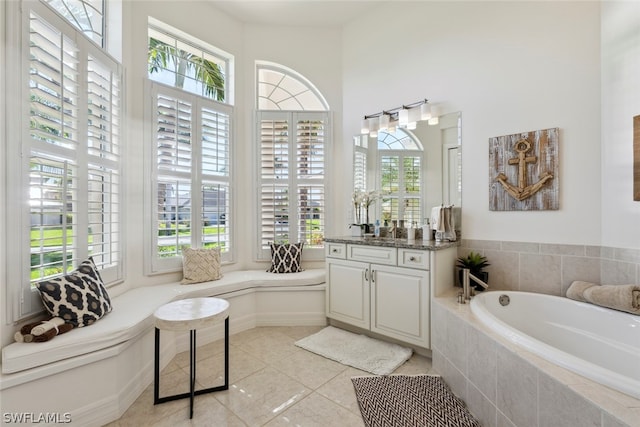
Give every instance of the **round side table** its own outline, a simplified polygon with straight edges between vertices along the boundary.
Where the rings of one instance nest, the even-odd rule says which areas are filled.
[[[154,368],[154,405],[188,397],[190,398],[190,418],[193,417],[194,396],[228,389],[229,367],[229,317],[228,313],[229,305],[228,301],[218,298],[193,298],[171,302],[160,307],[154,312],[155,322],[155,345]],[[159,367],[160,333],[160,329],[164,330],[181,332],[190,331],[190,392],[163,397],[159,397],[159,381],[160,371]],[[199,390],[195,391],[196,367],[196,329],[207,327],[220,323],[224,318],[224,385]]]

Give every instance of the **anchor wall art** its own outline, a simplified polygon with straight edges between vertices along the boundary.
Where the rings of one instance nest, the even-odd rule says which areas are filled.
[[[558,180],[558,128],[547,129],[489,138],[489,206],[492,211],[550,210],[559,210]]]

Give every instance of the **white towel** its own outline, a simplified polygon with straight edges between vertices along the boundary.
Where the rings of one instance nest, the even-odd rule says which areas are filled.
[[[431,215],[432,228],[436,231],[436,240],[442,240],[455,241],[457,237],[455,231],[455,223],[454,216],[452,211],[453,205],[448,206],[439,206],[432,208]]]
[[[432,229],[434,230],[438,230],[438,228],[440,221],[441,210],[442,206],[437,206],[432,208],[431,212],[431,216],[430,220]]]

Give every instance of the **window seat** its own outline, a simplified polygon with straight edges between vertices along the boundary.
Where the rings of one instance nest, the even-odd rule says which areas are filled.
[[[91,326],[76,329],[43,343],[13,343],[2,348],[2,374],[9,374],[27,370],[75,357],[99,351],[134,339],[148,332],[153,326],[153,314],[159,306],[175,300],[198,297],[221,296],[234,292],[253,289],[318,285],[325,282],[325,269],[310,269],[299,273],[281,274],[268,273],[262,270],[235,271],[226,273],[220,280],[187,285],[173,283],[136,288],[112,298],[113,311]]]

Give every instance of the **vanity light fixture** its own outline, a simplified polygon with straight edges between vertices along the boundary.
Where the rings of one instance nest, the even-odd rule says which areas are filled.
[[[379,130],[387,130],[389,126],[390,119],[390,115],[385,112],[379,116]]]
[[[395,131],[396,127],[401,127],[411,129],[415,129],[418,121],[428,120],[430,124],[437,124],[439,111],[436,106],[429,104],[428,100],[426,99],[420,101],[370,115],[365,115],[361,123],[361,134],[368,134],[373,137],[377,136],[378,131]]]
[[[435,106],[432,106],[431,110],[432,116],[428,120],[428,125],[435,125],[439,124],[439,119],[440,111],[439,107]]]
[[[405,127],[408,125],[409,121],[409,110],[404,108],[399,111],[398,115],[399,119],[398,119],[400,128],[401,127]]]
[[[369,133],[369,127],[368,120],[365,115],[365,117],[361,123],[361,134],[365,134]]]
[[[428,120],[432,118],[431,105],[426,102],[420,106],[421,120]]]

